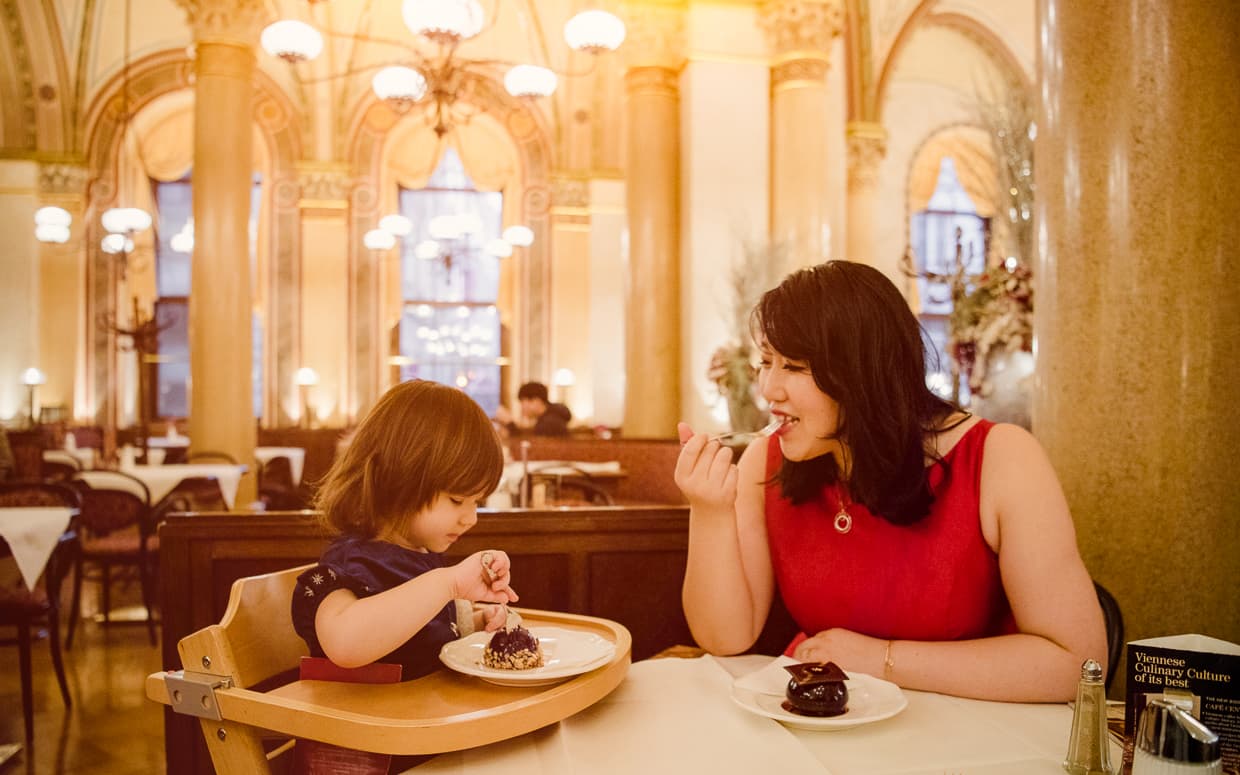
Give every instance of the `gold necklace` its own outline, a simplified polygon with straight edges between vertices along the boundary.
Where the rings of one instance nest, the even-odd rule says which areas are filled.
[[[845,498],[843,486],[842,483],[837,485],[837,489],[839,504],[839,510],[835,516],[833,522],[834,529],[841,534],[846,534],[851,531],[853,524],[853,517],[847,512],[848,503]]]

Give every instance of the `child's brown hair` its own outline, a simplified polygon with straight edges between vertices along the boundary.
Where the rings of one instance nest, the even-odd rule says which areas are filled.
[[[404,532],[399,522],[429,506],[439,493],[486,497],[496,490],[503,471],[502,447],[490,419],[474,400],[456,388],[424,380],[412,380],[390,388],[363,418],[349,446],[337,457],[321,484],[314,503],[332,530],[373,538],[392,528]]]

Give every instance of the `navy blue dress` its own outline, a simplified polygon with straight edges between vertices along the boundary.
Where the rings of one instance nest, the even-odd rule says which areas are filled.
[[[360,599],[391,589],[425,572],[446,566],[442,554],[414,551],[391,543],[345,535],[334,540],[322,554],[319,563],[299,576],[291,604],[294,629],[307,642],[312,656],[325,657],[313,626],[318,606],[327,595],[339,588],[349,589]],[[456,604],[449,602],[438,614],[411,638],[391,653],[375,661],[402,664],[402,680],[412,680],[429,674],[442,667],[438,657],[442,645],[457,638],[454,624]]]

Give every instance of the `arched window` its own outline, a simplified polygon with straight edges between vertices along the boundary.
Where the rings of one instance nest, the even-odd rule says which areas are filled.
[[[454,149],[448,147],[424,189],[400,189],[399,211],[413,223],[413,231],[403,240],[400,257],[403,306],[399,330],[400,380],[422,378],[460,387],[477,401],[488,413],[495,413],[500,399],[500,317],[496,307],[499,285],[499,259],[484,248],[501,235],[503,194],[478,191]]]
[[[190,374],[189,331],[188,307],[190,292],[194,235],[191,175],[173,181],[151,180],[156,210],[156,287],[155,318],[160,326],[158,355],[154,367],[154,395],[148,398],[152,403],[150,416],[158,419],[183,418],[189,415],[188,383]],[[262,333],[260,319],[255,314],[252,327],[253,353],[252,370],[254,411],[256,418],[262,415]],[[252,186],[249,226],[249,246],[252,268],[256,258],[256,237],[261,194],[261,181],[256,175]]]
[[[945,157],[941,160],[936,186],[926,208],[911,215],[910,242],[915,262],[917,290],[920,301],[920,320],[935,349],[927,361],[927,381],[939,394],[968,404],[968,381],[960,379],[947,350],[950,333],[950,317],[956,300],[966,289],[969,278],[981,274],[985,268],[990,219],[979,216],[975,206],[958,179],[953,158]]]

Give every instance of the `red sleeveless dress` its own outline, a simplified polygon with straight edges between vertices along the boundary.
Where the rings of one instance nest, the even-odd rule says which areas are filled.
[[[933,464],[928,477],[935,496],[929,516],[911,526],[898,526],[875,516],[861,504],[849,503],[852,529],[843,535],[833,527],[841,503],[838,485],[826,486],[818,500],[797,506],[781,496],[778,484],[766,485],[765,515],[775,580],[784,603],[803,633],[792,645],[809,635],[837,627],[884,639],[945,641],[978,638],[1018,631],[1002,586],[997,555],[985,542],[979,521],[979,492],[984,443],[993,423],[982,419],[943,458],[952,471],[944,486],[944,462]],[[783,459],[777,436],[768,445],[767,476],[772,478]]]

